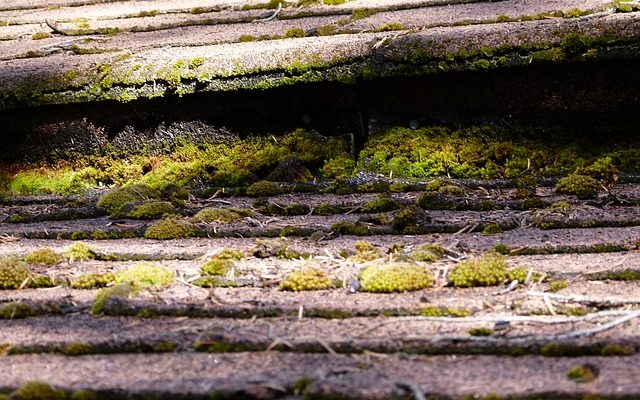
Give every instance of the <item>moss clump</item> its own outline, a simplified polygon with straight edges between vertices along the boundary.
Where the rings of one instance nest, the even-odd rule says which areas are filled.
[[[595,197],[598,190],[601,186],[597,180],[591,176],[578,174],[577,173],[568,176],[559,180],[555,187],[556,191],[563,194],[575,195],[580,199],[586,199]]]
[[[82,275],[72,280],[71,281],[70,286],[75,289],[89,289],[102,288],[107,286],[114,282],[116,278],[115,274],[111,273],[91,273]]]
[[[599,353],[603,356],[629,356],[635,354],[635,350],[629,346],[617,343],[609,343],[603,347]]]
[[[281,290],[298,292],[298,291],[321,290],[331,288],[332,284],[331,280],[325,272],[317,268],[310,267],[295,271],[294,271],[286,275],[279,285]]]
[[[422,289],[434,285],[435,279],[432,273],[419,265],[402,262],[397,263],[379,264],[368,267],[360,273],[360,285],[362,290],[367,292],[382,293],[413,291]]]
[[[291,28],[285,32],[285,38],[301,38],[306,36],[306,33],[304,29],[300,28]]]
[[[471,311],[464,309],[447,307],[439,306],[428,305],[423,308],[420,313],[421,316],[430,317],[453,317],[458,318],[463,317],[467,317],[471,315]]]
[[[18,259],[12,258],[0,259],[0,289],[8,289],[8,290],[20,288],[23,283],[29,278],[29,272],[26,265]]]
[[[26,400],[63,400],[67,397],[65,391],[55,389],[48,383],[36,381],[30,381],[21,386],[9,396],[11,399]]]
[[[566,280],[562,279],[563,280],[555,280],[551,281],[549,288],[549,292],[557,292],[568,287],[568,283]]]
[[[18,319],[30,317],[36,315],[36,311],[29,305],[21,302],[9,302],[11,303],[0,304],[0,319],[9,320],[14,319]]]
[[[441,194],[432,192],[428,192],[423,194],[418,198],[417,203],[422,209],[431,210],[455,210],[457,205]]]
[[[57,264],[62,261],[63,257],[51,249],[47,248],[43,248],[34,251],[26,255],[24,258],[25,261],[30,264],[43,265],[51,266]]]
[[[409,207],[404,207],[395,213],[391,224],[393,229],[398,232],[406,234],[415,234],[420,233],[421,229],[418,225],[421,222],[425,222],[429,220],[424,211],[420,208],[416,206],[407,206]]]
[[[234,265],[233,261],[229,259],[221,258],[214,257],[201,266],[200,271],[202,275],[209,276],[224,276],[232,269]]]
[[[436,244],[426,244],[414,249],[411,253],[411,257],[417,261],[429,262],[433,262],[444,257],[446,252],[444,248],[440,245]]]
[[[483,229],[482,233],[485,235],[490,235],[495,234],[502,233],[502,229],[500,225],[499,224],[491,223],[492,224],[487,224]]]
[[[493,250],[494,252],[499,254],[506,255],[510,254],[511,250],[508,246],[502,243],[498,243],[493,246]]]
[[[160,198],[160,192],[146,185],[138,184],[120,188],[115,188],[110,190],[101,196],[97,202],[97,206],[105,209],[109,215],[118,215],[126,204]]]
[[[123,298],[127,298],[134,294],[135,290],[132,285],[128,284],[119,284],[101,290],[97,295],[92,308],[92,313],[97,315],[103,313],[107,302],[109,299],[118,297]]]
[[[523,200],[517,207],[520,210],[527,211],[525,210],[536,209],[541,209],[547,207],[548,204],[543,200],[539,198],[535,197],[531,197]]]
[[[175,214],[176,210],[174,206],[171,202],[163,201],[148,201],[136,206],[127,214],[127,217],[135,219],[145,220],[149,220],[156,219],[160,218],[166,214]]]
[[[162,219],[155,222],[147,228],[144,234],[144,237],[150,239],[157,239],[164,240],[171,239],[186,238],[195,236],[197,232],[194,226],[186,219],[173,215],[166,215]]]
[[[232,209],[222,208],[204,208],[197,213],[191,220],[192,222],[201,223],[228,223],[242,220],[246,216],[237,212]]]
[[[382,196],[377,199],[368,202],[363,206],[362,211],[364,213],[375,213],[386,212],[396,210],[400,208],[400,204],[395,200],[386,196]]]
[[[585,382],[590,382],[596,379],[599,374],[599,371],[597,367],[591,364],[582,364],[571,367],[567,372],[567,378],[574,381],[582,383]]]
[[[46,288],[53,287],[60,284],[64,283],[64,282],[52,278],[46,275],[33,275],[28,279],[27,287],[32,288]]]
[[[357,241],[355,244],[356,253],[353,259],[358,262],[366,262],[375,260],[384,257],[384,254],[370,242],[366,241]]]
[[[175,272],[167,267],[157,264],[149,262],[142,262],[136,264],[128,269],[120,272],[116,274],[114,282],[117,284],[128,284],[137,289],[141,289],[158,290],[163,289],[171,285],[175,280]]]
[[[327,203],[321,203],[321,204],[313,208],[312,213],[313,215],[326,216],[331,215],[340,214],[344,212],[344,209],[340,206],[334,205]]]
[[[247,196],[254,197],[266,197],[279,195],[287,192],[287,190],[277,183],[268,181],[258,181],[247,188],[246,192]]]
[[[343,221],[331,225],[330,230],[333,232],[343,235],[366,236],[370,234],[371,232],[368,226],[364,224],[357,222],[349,222]]]
[[[520,268],[515,268],[509,271],[506,267],[506,261],[503,255],[495,253],[489,253],[485,255],[461,262],[449,273],[448,278],[449,283],[457,287],[493,286],[502,284],[505,280],[516,280],[523,281],[527,274],[527,270]]]
[[[494,332],[494,330],[490,328],[482,327],[480,328],[473,328],[468,330],[468,333],[473,336],[491,336]]]
[[[85,243],[79,242],[70,246],[63,253],[64,257],[71,262],[76,261],[84,261],[96,258],[96,253],[88,246]]]
[[[352,15],[351,17],[353,21],[362,20],[360,19],[365,19],[376,14],[378,11],[374,9],[370,8],[356,8],[352,11]]]

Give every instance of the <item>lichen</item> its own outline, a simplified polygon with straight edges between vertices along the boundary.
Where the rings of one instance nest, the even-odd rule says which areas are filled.
[[[287,274],[280,284],[280,290],[299,292],[300,291],[319,290],[331,288],[332,284],[331,280],[326,272],[314,267],[307,267]]]
[[[360,274],[359,279],[361,289],[367,292],[384,293],[414,291],[429,287],[433,285],[435,281],[433,274],[425,268],[415,264],[403,262],[395,263],[382,263],[373,265],[363,270]]]
[[[43,248],[31,252],[24,257],[25,261],[30,264],[51,266],[57,264],[63,260],[62,256],[51,249],[47,248]]]
[[[175,280],[175,272],[168,268],[159,264],[148,262],[140,262],[131,267],[126,270],[116,273],[114,283],[119,284],[127,284],[136,289],[157,290],[163,289],[171,285]]]

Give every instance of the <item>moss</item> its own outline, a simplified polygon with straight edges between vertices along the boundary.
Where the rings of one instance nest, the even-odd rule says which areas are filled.
[[[26,264],[15,258],[4,258],[0,260],[0,289],[18,289],[29,278],[29,273]]]
[[[109,299],[118,297],[123,298],[127,298],[134,294],[135,290],[132,285],[128,284],[119,284],[114,286],[108,287],[99,291],[94,302],[92,309],[92,313],[96,315],[103,313],[107,302]]]
[[[293,383],[292,389],[295,396],[306,396],[308,389],[315,383],[315,379],[311,377],[307,376],[302,376]],[[337,1],[335,0],[328,0],[331,1]],[[335,4],[340,4],[339,2]]]
[[[584,53],[592,47],[593,43],[593,39],[589,36],[576,33],[572,32],[565,36],[560,44],[560,46],[563,50],[568,56],[573,57]]]
[[[158,239],[163,240],[185,238],[196,236],[197,231],[193,225],[186,219],[172,215],[166,215],[162,219],[155,222],[147,228],[144,234],[144,237],[150,239]]]
[[[76,356],[89,354],[93,351],[90,346],[84,343],[67,343],[62,350],[62,353],[69,356]]]
[[[417,203],[420,207],[426,210],[456,210],[456,205],[445,197],[438,193],[428,192],[423,194],[418,198]]]
[[[50,277],[46,275],[32,275],[29,279],[26,286],[30,288],[47,288],[56,286],[65,282],[57,280]]]
[[[149,220],[161,218],[164,214],[175,214],[176,210],[172,203],[165,201],[148,201],[134,207],[127,215],[130,218],[144,220]]]
[[[399,262],[398,263],[378,264],[368,267],[361,272],[359,277],[361,289],[367,292],[384,293],[414,291],[433,286],[435,279],[432,273],[426,269],[418,265],[409,263]]]
[[[98,394],[92,391],[84,389],[80,389],[72,392],[69,398],[71,400],[99,400],[99,397],[100,398]]]
[[[277,9],[280,5],[281,3],[282,7],[283,7],[287,6],[287,2],[280,0],[269,0],[268,2],[264,3],[250,4],[246,4],[241,7],[241,10],[245,11],[257,9]]]
[[[9,398],[21,400],[63,400],[67,397],[64,391],[54,389],[50,384],[38,381],[31,381],[22,385],[15,391],[11,394]]]
[[[395,213],[391,224],[393,229],[398,232],[408,234],[419,233],[418,223],[425,220],[425,212],[420,208],[413,206],[404,207]]]
[[[552,280],[549,287],[549,292],[557,292],[568,287],[568,282],[565,280]]]
[[[233,260],[222,258],[214,257],[203,264],[200,269],[200,273],[205,276],[224,276],[233,268],[234,264]]]
[[[581,383],[586,382],[590,382],[596,379],[599,373],[599,371],[597,367],[591,364],[582,364],[571,367],[568,371],[566,375],[568,379]]]
[[[493,246],[493,251],[499,254],[506,255],[510,254],[511,250],[508,246],[502,243],[498,243]]]
[[[494,331],[493,329],[484,327],[480,327],[482,328],[473,328],[468,330],[468,333],[473,336],[489,336],[493,335]]]
[[[346,178],[350,177],[353,173],[356,164],[354,160],[346,154],[335,156],[326,160],[324,164],[320,170],[321,175],[326,178],[334,179],[341,178]]]
[[[96,252],[84,243],[80,242],[79,243],[75,243],[67,248],[63,253],[63,257],[71,262],[78,261],[84,261],[94,259],[96,258]]]
[[[237,212],[232,209],[222,208],[212,208],[208,207],[201,210],[193,217],[191,219],[192,222],[201,223],[228,223],[242,220],[246,216],[252,216],[254,212],[249,211],[249,215],[246,213],[242,213]]]
[[[8,303],[0,304],[0,319],[8,320],[15,319],[20,319],[29,317],[34,316],[37,314],[33,307],[25,303],[21,302],[10,302]]]
[[[243,42],[252,42],[257,40],[257,38],[255,36],[246,34],[243,34],[238,37],[237,41],[242,43]]]
[[[611,271],[590,275],[588,279],[597,280],[603,280],[626,281],[636,281],[640,280],[640,271],[632,269],[625,269],[621,271]]]
[[[57,264],[63,260],[62,256],[51,249],[47,248],[43,248],[31,252],[24,257],[25,261],[30,264],[43,265],[51,266]]]
[[[130,203],[160,198],[160,192],[146,185],[139,184],[125,187],[112,189],[101,196],[97,203],[97,206],[105,209],[109,215],[115,215],[121,212],[124,206]]]
[[[382,196],[378,198],[365,203],[362,209],[362,213],[375,213],[386,212],[396,210],[400,208],[400,204],[395,200],[386,196]]]
[[[71,281],[70,286],[75,289],[89,289],[102,288],[107,286],[114,282],[116,277],[114,273],[91,273],[82,275],[72,280]]]
[[[384,257],[384,254],[376,247],[370,242],[366,241],[356,241],[355,245],[356,255],[352,258],[356,261],[361,263],[375,260]]]
[[[431,317],[453,317],[457,318],[462,317],[467,317],[471,315],[470,311],[466,309],[437,306],[429,305],[424,307],[420,312],[420,316]]]
[[[492,224],[488,224],[483,228],[482,233],[485,235],[490,235],[495,234],[502,233],[502,228],[499,224],[491,223]]]
[[[234,260],[240,260],[244,258],[246,254],[242,251],[229,248],[225,248],[215,254],[215,258],[221,259]]]
[[[355,21],[368,18],[378,13],[378,11],[374,9],[370,8],[356,8],[352,10],[351,20]]]
[[[282,290],[299,292],[297,291],[322,290],[331,288],[332,284],[331,280],[325,272],[317,268],[310,267],[288,273],[280,284],[280,289]]]
[[[136,289],[158,290],[163,289],[171,285],[175,280],[175,272],[167,267],[157,264],[149,262],[140,262],[129,268],[116,274],[114,282],[117,284],[127,284]]]
[[[38,40],[50,38],[53,36],[48,32],[37,32],[33,34],[31,38],[34,40]]]
[[[265,181],[258,181],[247,188],[246,192],[247,196],[254,197],[266,197],[279,195],[287,192],[287,190],[277,183],[273,182]]]
[[[575,195],[581,199],[586,199],[595,197],[597,192],[601,186],[596,179],[590,176],[575,173],[559,180],[555,187],[557,193]]]
[[[298,38],[305,37],[306,33],[304,29],[300,28],[292,28],[286,31],[284,36],[287,38]]]
[[[493,286],[502,284],[505,280],[515,280],[524,281],[522,275],[526,275],[528,272],[522,268],[509,270],[506,267],[506,261],[503,255],[495,253],[489,253],[482,256],[463,261],[450,271],[448,278],[449,283],[457,287]]]
[[[373,30],[375,32],[383,32],[401,30],[405,29],[405,25],[403,23],[397,22],[390,22],[392,23],[387,23],[382,25],[378,27]]]
[[[411,251],[411,257],[418,261],[429,262],[433,262],[442,258],[445,256],[445,249],[441,245],[435,244],[425,244]]]
[[[634,354],[637,352],[631,347],[623,344],[615,343],[608,343],[601,349],[600,354],[603,356],[629,356]]]
[[[356,222],[348,222],[345,221],[332,224],[330,228],[330,231],[343,235],[366,236],[372,233],[367,225]]]
[[[312,213],[314,215],[325,216],[339,214],[344,213],[345,210],[340,206],[327,203],[321,203],[321,204],[313,208]]]

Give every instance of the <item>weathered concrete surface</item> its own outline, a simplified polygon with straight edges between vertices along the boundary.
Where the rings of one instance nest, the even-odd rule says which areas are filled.
[[[0,109],[49,104],[60,104],[107,100],[126,101],[177,94],[245,89],[263,89],[304,83],[333,81],[350,84],[379,77],[417,76],[452,71],[501,69],[532,64],[560,63],[636,57],[640,20],[634,11],[635,2],[625,8],[606,1],[533,1],[513,0],[497,2],[394,1],[376,2],[358,0],[335,6],[317,5],[302,8],[290,3],[279,13],[256,2],[144,2],[128,1],[71,6],[65,1],[60,7],[44,8],[42,3],[32,2],[32,9],[9,4],[0,13],[0,55]]]

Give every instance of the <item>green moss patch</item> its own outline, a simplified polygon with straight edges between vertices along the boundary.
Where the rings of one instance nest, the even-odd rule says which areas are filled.
[[[28,254],[24,257],[24,261],[30,264],[51,266],[57,264],[63,260],[62,256],[54,251],[48,248],[43,248],[34,251]]]
[[[280,284],[280,289],[287,291],[304,291],[328,289],[332,287],[332,283],[326,272],[317,268],[312,267],[309,267],[287,274]]]
[[[223,208],[212,208],[208,207],[201,210],[190,220],[197,223],[227,223],[239,221],[248,216],[252,216],[254,213],[249,210],[243,210],[245,211]]]
[[[175,271],[161,265],[149,262],[140,262],[129,268],[116,274],[114,282],[117,284],[128,284],[137,289],[158,290],[163,289],[171,285],[175,280]]]
[[[459,264],[449,272],[448,279],[449,283],[457,287],[496,286],[508,281],[518,279],[521,283],[529,272],[521,268],[506,269],[506,259],[502,255],[495,253],[488,253],[488,254],[468,260],[464,261]]]
[[[160,199],[160,192],[146,185],[133,185],[131,186],[111,189],[106,193],[101,196],[97,203],[97,206],[105,209],[109,215],[117,215],[127,204],[154,199]]]
[[[120,284],[100,290],[97,295],[92,308],[92,314],[102,314],[109,299],[118,297],[123,298],[127,298],[134,294],[135,290],[133,286],[129,284]]]
[[[97,254],[89,246],[82,242],[78,242],[68,247],[63,253],[64,257],[71,262],[78,261],[84,261],[88,260],[95,259]]]
[[[146,220],[151,220],[160,218],[166,214],[175,214],[176,210],[174,206],[171,202],[163,201],[149,201],[135,206],[131,211],[127,213],[127,217],[135,219]]]
[[[362,271],[359,277],[361,289],[366,292],[383,293],[414,291],[429,287],[434,284],[435,279],[432,273],[419,265],[409,263],[400,262],[396,263],[383,263],[374,265],[367,268]]]
[[[144,237],[150,239],[158,239],[163,240],[185,238],[196,236],[197,230],[189,220],[173,215],[166,215],[162,219],[155,222],[147,228],[144,234]]]
[[[112,273],[93,273],[89,274],[85,274],[71,280],[70,285],[73,289],[91,289],[102,288],[106,287],[111,284],[116,280],[116,275]]]
[[[0,260],[0,289],[16,289],[20,288],[22,284],[26,282],[30,275],[25,263],[15,258],[4,258]]]
[[[588,175],[576,174],[572,174],[559,180],[555,187],[558,193],[574,195],[581,199],[586,199],[595,197],[598,191],[601,187],[600,183],[594,178]]]

